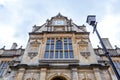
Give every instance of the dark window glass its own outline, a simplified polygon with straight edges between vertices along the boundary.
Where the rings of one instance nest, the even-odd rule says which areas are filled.
[[[74,58],[73,51],[70,51],[70,58]]]
[[[67,42],[67,38],[64,38],[64,42],[66,43]]]
[[[50,53],[50,58],[53,58],[54,56],[54,52],[52,50]]]
[[[55,58],[58,58],[58,51],[56,51],[55,54]]]
[[[66,59],[67,57],[68,59],[68,52],[63,53],[66,55],[64,55]]]
[[[72,48],[72,44],[69,44],[69,50],[74,50]]]
[[[63,53],[64,52],[60,51],[60,58],[63,58]]]
[[[47,41],[47,43],[50,43],[50,38],[48,38]]]
[[[0,77],[3,77],[7,72],[9,66],[8,62],[1,62],[0,65]]]
[[[63,41],[60,40],[56,41],[56,50],[62,50],[62,42]]]
[[[72,43],[72,42],[71,38],[68,38],[68,42],[71,43]]]
[[[51,50],[54,50],[54,44],[51,45]]]
[[[120,62],[114,62],[114,64],[120,76]]]
[[[45,52],[44,57],[44,58],[48,58],[49,56],[49,52]]]
[[[50,45],[48,43],[46,46],[46,50],[49,50]]]
[[[68,47],[66,43],[64,43],[64,50],[68,50]]]
[[[51,43],[54,43],[54,38],[52,38],[51,41]]]

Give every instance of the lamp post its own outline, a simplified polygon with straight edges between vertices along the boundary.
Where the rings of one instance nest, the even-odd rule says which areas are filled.
[[[93,27],[93,34],[95,31],[98,37],[102,47],[105,52],[106,57],[108,58],[109,62],[111,65],[118,80],[120,80],[120,76],[113,62],[107,49],[103,42],[99,33],[96,27],[97,27],[96,16],[94,15],[88,15],[87,17],[87,21],[86,22]]]

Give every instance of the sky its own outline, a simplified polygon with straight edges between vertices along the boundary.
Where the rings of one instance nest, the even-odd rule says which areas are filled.
[[[32,31],[32,27],[35,25],[41,25],[45,23],[47,19],[49,19],[54,16],[58,14],[59,12],[70,19],[71,18],[75,24],[80,25],[86,25],[87,31],[90,32],[90,41],[92,42],[92,46],[97,49],[97,45],[101,45],[99,44],[99,40],[95,33],[93,35],[92,31],[92,27],[87,24],[86,21],[87,15],[96,15],[96,19],[98,23],[97,26],[97,28],[102,38],[109,38],[109,40],[114,48],[115,48],[114,45],[118,45],[116,46],[120,47],[120,5],[120,0],[0,0],[0,48],[2,48],[5,44],[6,48],[6,49],[10,49],[12,45],[12,43],[16,42],[18,44],[18,48],[22,45],[24,49],[26,47],[29,37],[28,33]]]

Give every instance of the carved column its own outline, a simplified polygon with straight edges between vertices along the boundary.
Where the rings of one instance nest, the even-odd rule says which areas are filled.
[[[94,68],[93,70],[95,75],[96,80],[102,80],[100,73],[100,70],[98,68]]]
[[[46,80],[46,73],[47,69],[45,68],[41,68],[40,73],[41,71],[40,76],[40,80]]]
[[[20,69],[19,70],[19,71],[17,75],[16,80],[23,80],[23,78],[25,70],[26,69],[22,68]]]
[[[70,80],[78,80],[78,75],[77,68],[72,68],[72,79]]]

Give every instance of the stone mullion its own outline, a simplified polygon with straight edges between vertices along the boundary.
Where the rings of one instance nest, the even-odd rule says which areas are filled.
[[[71,78],[72,76],[71,80],[78,80],[78,75],[77,68],[72,68],[72,73]]]
[[[23,80],[25,69],[23,68],[18,70],[20,71],[18,72],[16,80]]]
[[[62,36],[62,48],[63,56],[63,60],[65,58],[64,51],[64,38]]]
[[[38,80],[46,80],[46,73],[47,69],[45,68],[41,68],[41,69],[40,73],[41,71],[40,75],[40,79]]]
[[[98,68],[94,68],[93,70],[95,75],[96,80],[102,80],[100,73],[100,70]]]

